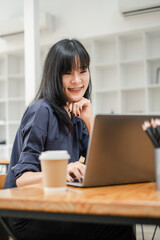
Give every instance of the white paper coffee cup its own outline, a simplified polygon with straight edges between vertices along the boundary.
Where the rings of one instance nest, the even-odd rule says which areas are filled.
[[[58,191],[63,191],[66,189],[66,185],[67,167],[68,161],[70,158],[70,156],[67,151],[63,150],[53,150],[49,151],[46,151],[41,153],[39,157],[39,158],[41,162],[41,167],[43,175],[43,181],[45,192]]]

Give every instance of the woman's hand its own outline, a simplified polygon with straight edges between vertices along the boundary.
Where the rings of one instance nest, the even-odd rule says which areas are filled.
[[[93,121],[92,110],[91,103],[89,99],[83,97],[80,101],[76,102],[73,102],[67,103],[67,105],[69,112],[71,112],[76,116],[82,119],[84,122],[86,126],[89,133],[90,134],[92,122]]]
[[[83,177],[84,177],[86,166],[82,163],[78,161],[70,163],[69,163],[67,167],[67,181],[69,182],[73,182],[75,177],[77,180],[78,178],[78,180],[80,183]]]

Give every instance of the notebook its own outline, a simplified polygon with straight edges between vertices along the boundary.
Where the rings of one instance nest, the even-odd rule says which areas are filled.
[[[150,140],[146,134],[142,129],[142,123],[147,120],[151,121],[151,118],[155,118],[160,116],[142,115],[96,115],[95,117],[89,144],[86,160],[86,171],[82,182],[75,182],[71,183],[69,182],[66,184],[81,187],[89,187],[102,186],[122,184],[137,183],[142,182],[155,181],[154,166],[154,149],[152,144]]]

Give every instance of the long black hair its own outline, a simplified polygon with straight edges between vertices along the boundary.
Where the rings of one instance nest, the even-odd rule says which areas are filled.
[[[62,82],[62,76],[64,72],[69,72],[72,70],[77,68],[77,59],[81,66],[85,66],[89,69],[90,62],[90,58],[88,53],[84,47],[78,40],[74,39],[63,39],[52,46],[49,51],[46,57],[44,65],[42,78],[40,86],[35,98],[35,100],[43,98],[49,103],[54,110],[58,118],[65,124],[66,124],[70,131],[73,129],[72,123],[67,113],[64,108],[66,105],[66,99],[63,91]],[[91,95],[91,76],[90,78],[88,87],[83,97],[90,99]]]

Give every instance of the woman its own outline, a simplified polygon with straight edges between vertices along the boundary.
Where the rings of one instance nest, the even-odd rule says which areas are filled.
[[[85,172],[85,164],[78,161],[81,156],[86,156],[89,136],[93,119],[90,99],[91,89],[91,82],[89,69],[90,59],[88,53],[80,42],[76,40],[63,39],[52,46],[47,56],[45,61],[42,80],[39,90],[33,103],[29,106],[24,114],[14,142],[9,169],[5,183],[4,188],[9,188],[23,186],[30,184],[42,182],[42,176],[40,162],[38,158],[40,153],[47,150],[67,150],[71,157],[67,169],[67,181],[74,181],[74,178],[81,180]],[[17,239],[62,239],[67,236],[78,239],[134,239],[134,236],[132,227],[113,226],[90,224],[80,224],[68,222],[54,222],[37,220],[15,219],[9,219],[11,227],[15,233]]]

